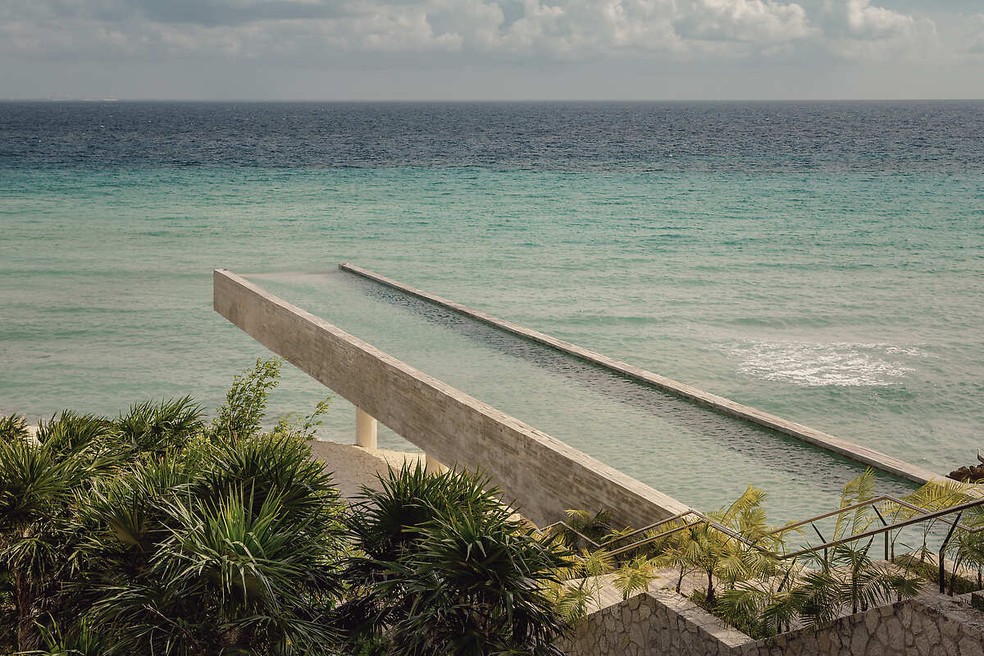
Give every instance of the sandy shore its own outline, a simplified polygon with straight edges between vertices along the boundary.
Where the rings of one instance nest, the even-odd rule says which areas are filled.
[[[314,456],[323,461],[327,469],[333,473],[332,479],[343,497],[350,499],[355,498],[363,485],[378,489],[379,485],[378,475],[386,475],[388,468],[400,469],[405,461],[413,465],[419,462],[423,464],[423,454],[409,453],[378,449],[371,452],[353,444],[343,444],[327,441],[316,441],[311,443]]]

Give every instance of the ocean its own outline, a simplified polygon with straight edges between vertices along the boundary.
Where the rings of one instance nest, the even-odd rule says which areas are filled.
[[[645,406],[554,374],[535,363],[335,271],[338,262],[349,261],[467,305],[943,473],[976,460],[984,414],[984,102],[713,103],[0,103],[0,412],[46,417],[65,408],[114,414],[136,401],[190,394],[214,410],[233,376],[266,352],[211,310],[211,269],[219,267],[253,275],[258,282],[417,366],[688,503],[711,510],[751,483],[764,485],[787,518],[825,510],[853,468],[781,440],[765,449],[738,428],[700,437],[672,422],[647,424]],[[304,413],[327,391],[287,366],[271,413]],[[347,441],[353,431],[352,408],[336,398],[323,437]],[[825,479],[823,492],[791,493],[813,478]],[[692,458],[678,463],[669,453],[683,450]]]

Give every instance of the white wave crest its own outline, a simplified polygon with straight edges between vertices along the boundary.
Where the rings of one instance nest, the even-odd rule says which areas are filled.
[[[841,342],[824,343],[789,341],[759,341],[745,343],[729,349],[729,354],[739,360],[738,371],[743,375],[768,380],[785,382],[806,387],[831,386],[886,386],[896,384],[913,370],[904,360],[926,356],[924,352],[916,348],[889,344]]]

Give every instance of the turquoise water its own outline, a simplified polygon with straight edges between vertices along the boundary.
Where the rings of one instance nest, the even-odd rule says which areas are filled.
[[[564,441],[697,508],[717,508],[738,497],[750,480],[770,494],[772,518],[793,519],[814,514],[817,508],[836,507],[843,482],[860,474],[861,467],[804,444],[724,416],[508,334],[347,273],[335,272],[316,274],[279,273],[249,275],[255,283],[332,321],[405,361],[553,435],[562,435]],[[911,486],[886,480],[882,482],[882,492],[905,494]]]
[[[265,351],[211,311],[211,268],[258,273],[331,271],[339,261],[351,261],[416,286],[688,383],[943,472],[971,461],[980,440],[984,383],[984,184],[979,174],[805,172],[570,172],[465,168],[302,169],[133,167],[102,170],[79,168],[4,170],[0,178],[0,305],[0,411],[45,416],[68,406],[112,414],[134,400],[190,393],[214,408],[232,376]],[[298,372],[287,372],[274,411],[304,411],[324,392]],[[604,460],[619,460],[617,439],[553,433]],[[339,402],[325,436],[347,441],[351,432],[351,409]],[[443,350],[439,336],[426,350],[440,363]]]

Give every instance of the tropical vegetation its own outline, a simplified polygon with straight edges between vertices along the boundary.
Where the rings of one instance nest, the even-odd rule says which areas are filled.
[[[967,508],[961,515],[927,520],[913,530],[864,537],[879,518],[878,527],[969,502],[976,498],[972,487],[956,482],[930,482],[896,503],[876,496],[874,474],[870,469],[845,485],[831,533],[823,540],[829,547],[809,549],[810,541],[803,538],[800,527],[769,526],[764,509],[765,493],[751,486],[732,504],[706,516],[675,519],[641,535],[628,529],[615,530],[607,516],[570,510],[568,520],[554,531],[570,548],[584,548],[582,562],[594,564],[593,572],[614,574],[613,584],[627,597],[646,588],[658,574],[673,570],[676,593],[682,593],[687,580],[691,600],[756,639],[771,636],[798,626],[822,626],[841,616],[915,596],[931,580],[934,584],[938,565],[929,544],[942,542],[940,533],[958,520],[961,528],[946,545],[944,557],[950,560],[949,589],[980,589],[984,559],[984,507]],[[784,558],[784,554],[799,550],[809,552],[794,558]],[[887,558],[878,553],[884,538]],[[976,583],[965,576],[976,571]]]
[[[959,483],[929,483],[897,503],[876,499],[874,474],[869,471],[846,485],[827,541],[836,543],[793,559],[781,556],[809,542],[790,528],[768,524],[762,491],[750,486],[730,505],[701,517],[679,518],[642,533],[616,525],[610,513],[570,510],[565,521],[541,531],[503,504],[494,483],[479,474],[453,471],[432,475],[412,466],[391,472],[353,504],[342,501],[323,463],[312,459],[310,444],[327,403],[320,404],[310,416],[266,425],[267,396],[278,382],[280,362],[270,359],[237,378],[211,421],[191,398],[139,403],[113,418],[64,411],[30,431],[23,416],[0,417],[0,652],[48,655],[107,656],[123,654],[272,656],[354,654],[365,656],[428,656],[442,654],[558,654],[557,641],[583,615],[603,581],[610,581],[627,599],[670,571],[667,584],[754,638],[771,636],[798,626],[820,626],[842,615],[915,595],[937,568],[933,556],[946,517],[922,523],[916,531],[894,531],[883,545],[864,533],[875,526],[968,502],[971,488]],[[984,568],[984,514],[979,506],[965,511],[944,555],[952,561],[951,591],[961,583],[955,572],[976,570],[979,589]]]
[[[278,383],[279,361],[271,360],[236,378],[223,405],[210,422],[190,398],[134,405],[114,419],[67,411],[42,422],[33,436],[22,416],[0,417],[0,652],[85,656],[125,654],[198,655],[431,654],[556,654],[555,639],[568,627],[555,592],[570,557],[558,542],[541,536],[498,501],[498,491],[482,476],[451,472],[431,477],[412,467],[383,478],[381,491],[365,489],[363,500],[351,507],[343,502],[323,464],[312,458],[309,443],[326,403],[309,417],[264,428],[267,394]]]

